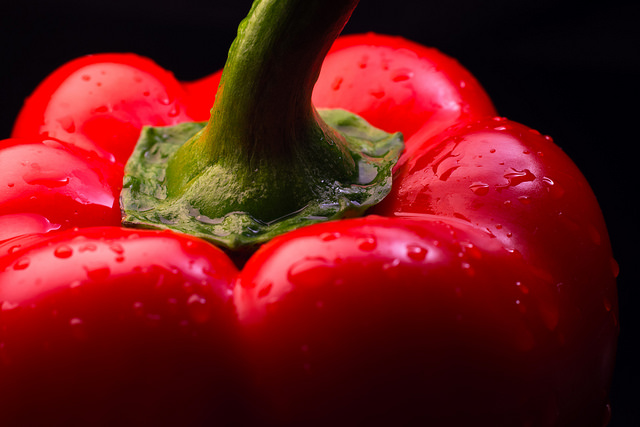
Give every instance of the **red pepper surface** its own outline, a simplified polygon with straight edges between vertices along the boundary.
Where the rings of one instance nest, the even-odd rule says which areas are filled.
[[[171,231],[132,230],[119,227],[122,169],[144,125],[160,126],[207,119],[221,74],[184,84],[148,59],[129,54],[95,55],[70,62],[50,75],[24,104],[11,139],[3,142],[0,154],[0,268],[0,408],[10,426],[56,421],[62,425],[132,425],[153,422],[163,425],[242,425],[254,422],[279,425],[409,424],[519,426],[603,426],[609,418],[607,399],[617,336],[616,266],[598,203],[579,170],[551,139],[523,125],[498,117],[486,93],[468,71],[444,54],[397,37],[370,34],[340,37],[326,56],[312,97],[315,106],[348,109],[388,132],[403,131],[407,145],[396,169],[391,194],[365,217],[326,222],[288,232],[263,245],[238,271],[225,252],[202,240]]]

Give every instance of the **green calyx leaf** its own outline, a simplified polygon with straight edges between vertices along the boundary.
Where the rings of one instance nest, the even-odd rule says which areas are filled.
[[[224,162],[203,168],[198,177],[187,184],[185,190],[173,196],[167,187],[167,168],[172,157],[185,142],[203,130],[207,123],[186,123],[170,127],[144,128],[135,150],[126,167],[121,202],[125,225],[134,227],[175,230],[200,237],[231,250],[250,249],[288,231],[315,223],[360,215],[368,208],[380,202],[391,191],[392,169],[404,147],[400,133],[390,134],[373,127],[360,117],[342,110],[318,110],[321,119],[344,138],[345,148],[355,162],[357,172],[349,179],[314,179],[317,170],[308,170],[308,176],[297,176],[297,180],[313,187],[310,200],[297,200],[299,207],[276,218],[263,219],[260,212],[232,211],[213,217],[208,213],[218,211],[215,207],[207,206],[201,201],[212,200],[209,194],[213,191],[243,192],[232,182],[222,187],[219,182],[211,188],[209,182],[219,181],[216,176],[232,177],[236,172],[233,165],[225,166]],[[286,195],[289,183],[279,183]],[[259,181],[269,181],[264,176],[260,175]],[[258,186],[250,190],[256,192],[262,187]],[[224,199],[216,195],[213,200]]]

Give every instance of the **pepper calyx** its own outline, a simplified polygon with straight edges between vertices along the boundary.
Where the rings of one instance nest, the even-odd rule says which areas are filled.
[[[227,178],[235,173],[243,173],[231,164],[226,170],[220,165],[215,165],[191,181],[186,191],[172,197],[166,185],[167,168],[172,158],[185,141],[196,136],[204,130],[207,122],[181,124],[169,127],[145,127],[134,152],[126,167],[121,202],[126,226],[157,229],[171,229],[200,237],[231,250],[243,250],[260,245],[280,234],[314,223],[361,215],[365,210],[381,201],[391,190],[392,170],[403,148],[402,136],[398,133],[389,134],[372,126],[360,117],[343,110],[318,110],[319,117],[340,135],[349,154],[355,163],[357,171],[352,180],[316,179],[292,174],[292,180],[307,181],[305,187],[312,187],[317,196],[304,202],[303,206],[278,217],[265,219],[245,210],[232,210],[221,215],[212,214],[206,199],[225,199],[216,192],[226,192],[220,181],[210,178],[217,174]],[[254,181],[255,186],[247,190],[254,197],[261,192],[263,178]],[[300,183],[284,182],[282,188],[295,188]],[[229,182],[226,191],[236,192],[235,184]]]

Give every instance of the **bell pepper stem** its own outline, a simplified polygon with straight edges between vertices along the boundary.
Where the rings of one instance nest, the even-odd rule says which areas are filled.
[[[373,127],[357,116],[340,110],[316,111],[311,100],[313,87],[319,75],[324,57],[350,17],[359,0],[256,0],[247,17],[240,25],[237,37],[231,46],[209,121],[202,124],[190,123],[162,129],[148,128],[143,131],[135,151],[126,168],[122,196],[125,225],[158,228],[169,228],[200,236],[231,249],[256,246],[278,235],[311,223],[360,214],[386,196],[391,189],[391,171],[403,147],[401,136],[388,134]]]
[[[202,206],[209,216],[240,210],[247,211],[260,220],[269,221],[301,208],[314,196],[316,181],[328,179],[352,179],[357,172],[356,164],[342,143],[342,137],[321,120],[311,102],[312,89],[319,74],[323,58],[349,18],[359,0],[259,0],[254,3],[248,16],[240,25],[237,37],[231,47],[209,122],[200,134],[186,143],[173,157],[167,170],[167,188],[170,197],[182,195],[192,179],[215,163],[232,164],[233,175],[242,189],[241,194],[225,194],[226,200],[215,200],[215,208]]]

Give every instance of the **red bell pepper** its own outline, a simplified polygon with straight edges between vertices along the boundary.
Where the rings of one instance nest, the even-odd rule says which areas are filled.
[[[607,399],[617,338],[616,266],[598,203],[579,170],[548,136],[498,116],[477,80],[457,62],[439,52],[396,37],[368,34],[336,38],[358,0],[258,0],[241,26],[224,70],[195,82],[182,83],[148,59],[129,54],[105,54],[76,59],[51,74],[25,103],[11,136],[0,148],[0,414],[7,425],[131,425],[147,423],[166,425],[369,425],[603,426],[609,418]],[[386,131],[405,134],[405,149],[392,172],[399,137]],[[167,231],[135,230],[119,227],[121,207],[127,224]],[[315,110],[338,107],[363,117],[379,131],[348,112]]]

